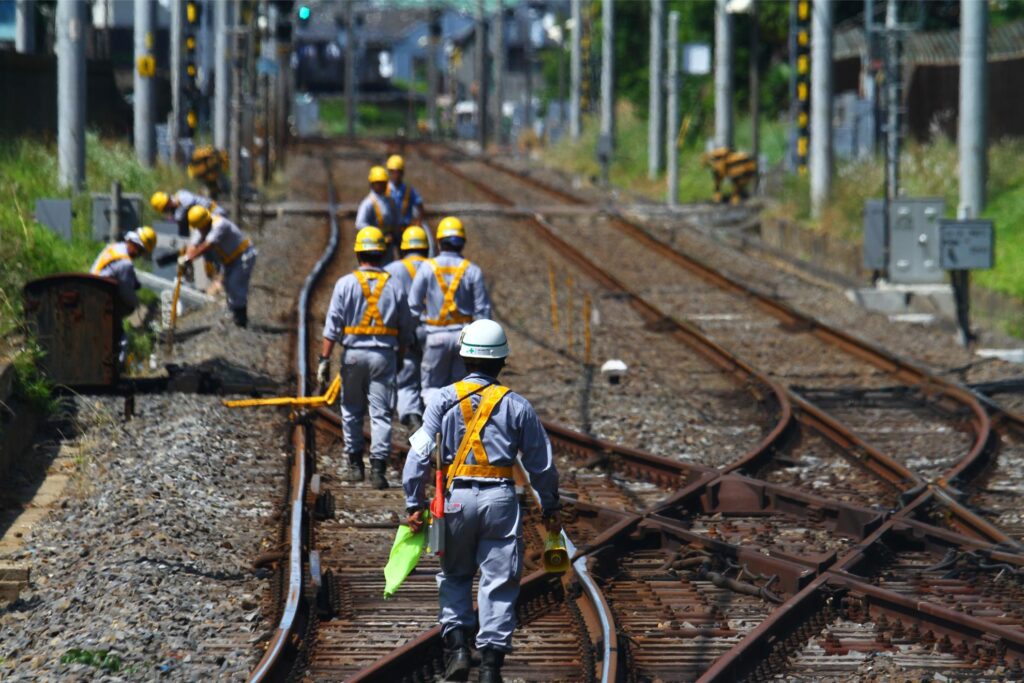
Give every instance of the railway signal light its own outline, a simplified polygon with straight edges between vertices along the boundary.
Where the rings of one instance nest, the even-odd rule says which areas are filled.
[[[303,22],[308,22],[311,16],[311,11],[310,7],[306,5],[299,6],[298,14],[298,18]]]

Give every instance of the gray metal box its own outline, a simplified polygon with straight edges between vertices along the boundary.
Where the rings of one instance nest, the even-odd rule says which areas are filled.
[[[92,193],[92,237],[98,241],[105,241],[109,239],[110,228],[111,196],[106,193]],[[121,197],[121,208],[120,224],[122,236],[125,232],[138,228],[141,224],[142,208],[142,198],[140,194],[124,193]]]
[[[941,265],[944,270],[991,269],[994,264],[994,226],[991,220],[962,220],[942,219],[940,223]]]
[[[884,219],[884,200],[870,199],[865,202],[864,214],[863,253],[863,264],[865,269],[872,270],[881,270],[885,268]]]
[[[890,203],[890,251],[889,278],[891,282],[905,284],[940,284],[945,282],[945,272],[941,263],[939,222],[943,215],[945,207],[944,200],[940,198],[901,198]]]
[[[60,236],[66,241],[70,241],[72,237],[72,210],[71,201],[66,199],[37,199],[35,206],[35,219],[50,230]]]

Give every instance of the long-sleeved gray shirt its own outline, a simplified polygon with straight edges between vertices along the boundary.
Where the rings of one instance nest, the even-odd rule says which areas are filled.
[[[401,289],[401,296],[407,300],[415,274],[426,260],[424,257],[414,256],[408,256],[399,260],[393,261],[385,266],[384,270],[390,274],[396,283]],[[410,265],[412,269],[412,274],[410,274]]]
[[[481,432],[481,438],[489,463],[496,466],[512,466],[521,452],[521,462],[540,498],[543,511],[548,514],[556,509],[558,502],[558,474],[553,458],[550,443],[542,424],[531,404],[523,397],[510,391],[500,400]],[[411,447],[407,456],[403,472],[403,484],[407,508],[419,507],[425,504],[425,480],[434,458],[432,445],[436,434],[441,433],[442,463],[451,465],[467,430],[453,384],[441,389],[425,410],[422,428],[409,441],[430,444],[426,447]],[[470,373],[464,381],[484,386],[497,383],[495,379],[481,373]],[[474,410],[478,408],[481,398],[479,392],[470,397]],[[476,463],[471,450],[466,459],[466,463]]]
[[[215,245],[203,255],[215,262],[228,267],[237,262],[238,257],[248,249],[239,250],[247,239],[242,230],[232,222],[223,216],[215,215],[212,221],[210,230],[204,236],[203,243],[211,243]],[[250,244],[248,248],[252,248]]]
[[[385,195],[381,195],[371,190],[361,202],[356,212],[356,228],[361,229],[368,226],[378,227],[386,235],[394,232],[398,225],[398,211],[392,199]],[[378,220],[378,210],[380,214],[380,220]]]
[[[409,314],[407,305],[401,295],[401,285],[390,276],[382,288],[377,304],[383,326],[398,329],[398,335],[356,334],[345,334],[345,328],[359,326],[367,309],[367,301],[360,282],[353,272],[338,279],[333,292],[325,322],[323,337],[340,343],[347,348],[395,348],[409,345],[413,340],[414,322]],[[379,280],[368,280],[371,292],[376,292],[380,287]],[[385,271],[377,267],[360,266],[359,270],[380,273]]]
[[[118,294],[122,304],[129,312],[135,309],[138,304],[137,290],[141,287],[136,274],[132,260],[129,255],[126,243],[118,242],[109,245],[102,250],[93,263],[90,272],[94,275],[115,279],[118,285]]]
[[[189,210],[194,206],[202,206],[210,211],[211,215],[225,215],[224,211],[215,201],[208,197],[191,192],[187,190],[181,189],[174,194],[174,199],[177,205],[173,212],[173,220],[178,224],[179,228],[188,229],[187,216]]]
[[[465,323],[448,324],[443,326],[430,324],[426,321],[438,319],[444,299],[444,295],[438,282],[434,271],[434,262],[444,267],[456,267],[465,260],[459,253],[443,250],[436,258],[424,262],[419,269],[409,292],[409,306],[412,316],[426,324],[427,333],[439,330],[460,329]],[[475,320],[492,318],[491,304],[480,268],[474,264],[470,263],[463,275],[454,296],[454,301],[459,312]],[[447,275],[443,278],[450,285],[453,275]]]

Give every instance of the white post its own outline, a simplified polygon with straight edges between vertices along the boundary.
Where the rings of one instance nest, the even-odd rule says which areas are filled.
[[[811,60],[810,182],[811,208],[812,217],[819,218],[828,200],[832,179],[832,120],[833,98],[833,23],[834,3],[830,0],[816,0],[812,3]]]
[[[151,167],[155,160],[155,133],[153,111],[153,81],[152,74],[144,74],[142,67],[143,59],[153,59],[155,12],[156,0],[134,0],[134,54],[135,58],[134,79],[134,141],[137,158],[142,165]]]
[[[600,84],[601,88],[600,131],[602,138],[608,141],[609,148],[614,148],[614,32],[614,0],[602,0],[602,67]]]
[[[15,48],[18,53],[31,54],[35,52],[35,0],[16,0],[15,33]]]
[[[980,215],[985,206],[985,182],[987,171],[987,141],[986,137],[987,91],[987,57],[986,48],[988,16],[986,3],[978,0],[961,0],[961,53],[958,137],[960,200],[958,212],[961,218],[973,218]]]
[[[573,141],[578,141],[581,133],[581,82],[582,78],[581,41],[582,22],[581,13],[581,0],[571,0],[571,18],[572,24],[571,33],[570,88],[570,105],[569,120],[570,134]]]
[[[231,0],[219,0],[215,4],[215,69],[214,112],[214,147],[220,150],[227,150],[229,143],[229,129],[230,123],[229,110],[232,74],[229,56],[231,23]]]
[[[719,147],[732,148],[734,139],[733,125],[733,32],[732,17],[726,10],[726,0],[716,0],[715,19],[715,57],[714,72],[715,94],[715,144]]]
[[[678,11],[669,12],[668,42],[667,124],[665,139],[665,145],[667,161],[667,187],[666,200],[669,206],[674,207],[678,204],[678,187],[679,155],[676,138],[679,127],[679,94],[680,78],[678,46],[679,42],[678,29],[680,15]]]
[[[663,49],[662,33],[664,0],[651,0],[649,72],[648,150],[648,177],[653,180],[657,178],[661,170],[661,156],[662,148],[661,137],[663,128],[662,115],[662,61]]]
[[[58,0],[56,8],[56,46],[58,66],[58,153],[60,185],[78,191],[83,189],[85,177],[85,117],[86,83],[85,38],[88,5],[78,0]]]

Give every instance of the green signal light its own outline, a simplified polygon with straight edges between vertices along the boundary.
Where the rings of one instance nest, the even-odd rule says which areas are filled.
[[[304,5],[299,8],[298,13],[299,20],[306,21],[311,17],[311,11],[309,7]]]

